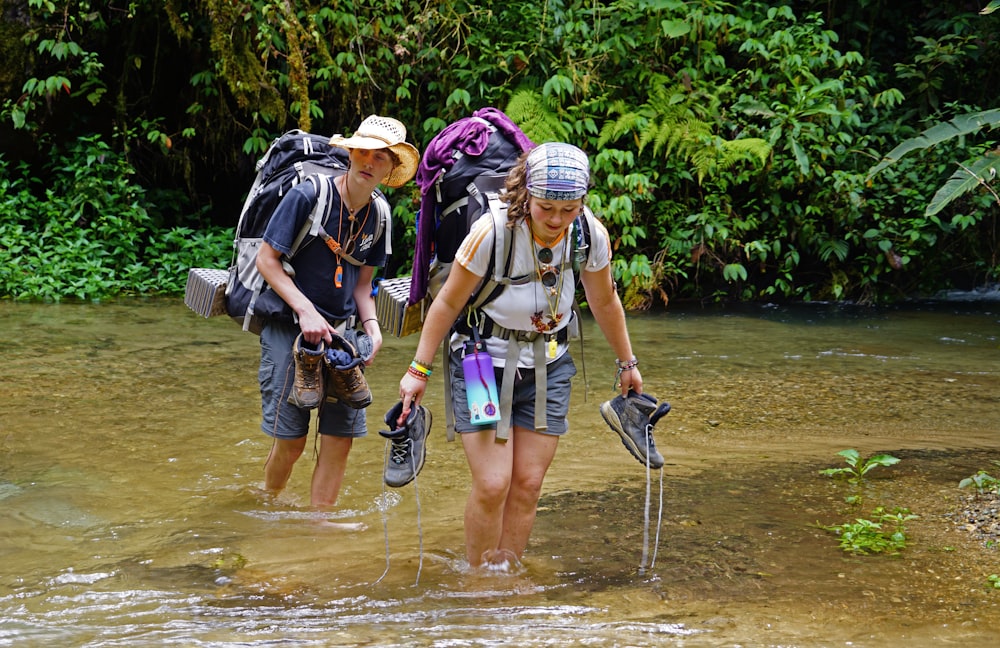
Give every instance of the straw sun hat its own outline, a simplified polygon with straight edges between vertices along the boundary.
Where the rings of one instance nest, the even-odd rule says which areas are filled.
[[[412,145],[406,142],[406,127],[396,119],[375,115],[371,115],[363,120],[353,135],[348,138],[338,134],[333,136],[329,142],[333,146],[348,149],[362,149],[371,150],[387,148],[393,152],[400,161],[381,182],[388,187],[400,187],[415,176],[420,158],[418,150]]]

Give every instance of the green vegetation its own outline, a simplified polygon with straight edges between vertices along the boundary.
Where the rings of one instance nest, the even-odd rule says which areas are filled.
[[[35,181],[26,173],[7,173],[10,165],[0,158],[0,250],[0,292],[16,299],[59,301],[64,299],[97,300],[124,294],[182,292],[188,268],[196,266],[224,267],[231,257],[232,235],[229,229],[208,226],[194,218],[176,214],[171,225],[165,224],[177,199],[168,192],[147,192],[129,179],[133,171],[120,155],[114,153],[96,137],[79,141],[63,155],[51,160],[51,186],[33,192]]]
[[[1000,494],[1000,478],[994,477],[985,471],[981,470],[975,474],[960,481],[959,488],[966,488],[970,486],[975,486],[976,490],[979,495],[984,495],[989,493],[996,494]]]
[[[822,525],[817,522],[818,527],[838,535],[840,548],[848,553],[859,554],[882,553],[892,555],[898,554],[905,548],[907,539],[905,527],[905,523],[918,517],[905,508],[895,508],[890,512],[883,506],[876,506],[868,518],[857,518],[850,522],[837,525]],[[856,493],[845,498],[846,503],[853,505],[860,505],[863,499],[860,493],[860,488],[867,474],[876,467],[896,465],[901,460],[888,454],[876,454],[864,460],[856,449],[848,449],[838,452],[848,466],[819,470],[821,475],[833,477],[844,477],[859,490]]]
[[[889,513],[883,507],[876,507],[869,518],[859,518],[850,523],[821,527],[839,535],[839,545],[844,552],[855,554],[882,554],[897,555],[906,547],[907,537],[905,531],[905,523],[918,517],[904,508],[898,508]]]
[[[419,148],[448,123],[488,104],[506,110],[535,141],[568,140],[590,152],[595,180],[589,204],[602,216],[615,242],[614,273],[628,308],[647,308],[663,300],[842,300],[878,304],[996,281],[1000,266],[994,145],[986,132],[994,127],[999,22],[948,3],[920,0],[903,10],[888,2],[668,0],[413,3],[400,0],[340,2],[257,0],[135,0],[123,9],[86,0],[24,0],[0,19],[0,50],[8,64],[0,75],[0,295],[18,299],[100,299],[120,293],[178,292],[188,265],[226,265],[233,224],[256,159],[273,137],[292,127],[331,133],[353,129],[364,115],[377,112],[401,118]],[[412,184],[390,194],[402,239],[394,249],[411,250],[418,190]],[[410,259],[396,259],[390,271],[405,273]]]
[[[873,455],[866,459],[862,459],[860,453],[854,449],[847,449],[836,453],[843,458],[847,466],[820,470],[820,474],[833,477],[846,476],[850,482],[856,484],[860,483],[867,473],[879,466],[889,466],[897,464],[900,460],[892,455],[884,454]]]

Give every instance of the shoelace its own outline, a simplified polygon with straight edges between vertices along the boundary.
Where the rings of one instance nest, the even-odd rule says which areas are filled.
[[[390,461],[398,465],[408,463],[412,441],[408,436],[398,441],[395,440],[391,441],[391,452]]]
[[[417,475],[414,475],[413,485],[416,508],[416,523],[418,538],[418,566],[414,586],[419,585],[419,580],[422,572],[423,560],[422,512],[419,492]],[[385,504],[387,498],[385,479],[381,480],[383,506],[380,507],[385,546],[385,567],[383,572],[374,583],[378,584],[385,578],[390,568],[390,552],[387,508]],[[398,441],[392,440],[387,444],[390,448],[389,460],[397,464],[404,464],[409,454],[409,449],[412,441],[408,436],[402,440]]]
[[[321,381],[321,366],[317,365],[309,368],[310,363],[303,358],[299,361],[303,364],[302,370],[298,372],[304,388],[309,389],[318,389]]]
[[[320,385],[319,377],[311,372],[302,372],[302,385],[304,389],[309,390],[318,389]]]
[[[645,576],[647,568],[647,559],[649,555],[649,535],[650,519],[651,487],[649,458],[650,452],[653,447],[652,433],[653,425],[647,424],[644,431],[646,439],[646,482],[642,555],[639,570],[639,576]],[[648,564],[648,569],[652,570],[654,567],[659,543],[663,509],[663,472],[662,468],[659,472],[659,503],[655,539],[653,543],[653,550],[652,557]]]

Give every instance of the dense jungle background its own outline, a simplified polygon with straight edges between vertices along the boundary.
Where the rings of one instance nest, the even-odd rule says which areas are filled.
[[[596,182],[588,201],[610,228],[616,247],[615,273],[627,307],[641,310],[669,300],[893,302],[997,282],[998,257],[996,172],[1000,17],[992,15],[999,1],[788,0],[780,2],[654,0],[424,3],[413,0],[109,0],[0,0],[0,297],[51,301],[181,292],[190,266],[225,267],[230,262],[233,227],[258,158],[273,138],[287,129],[351,133],[363,117],[374,112],[399,117],[420,149],[446,124],[486,105],[502,108],[536,141],[567,140],[589,151]],[[419,194],[414,183],[388,194],[399,222],[413,225]],[[397,253],[386,275],[408,274],[413,228],[397,227]]]

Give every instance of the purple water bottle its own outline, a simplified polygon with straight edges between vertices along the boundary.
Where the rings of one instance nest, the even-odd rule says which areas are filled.
[[[482,341],[477,339],[468,341],[465,346],[465,351],[463,359],[463,369],[466,385],[466,393],[471,423],[477,425],[490,424],[500,421],[497,386],[492,360]]]

